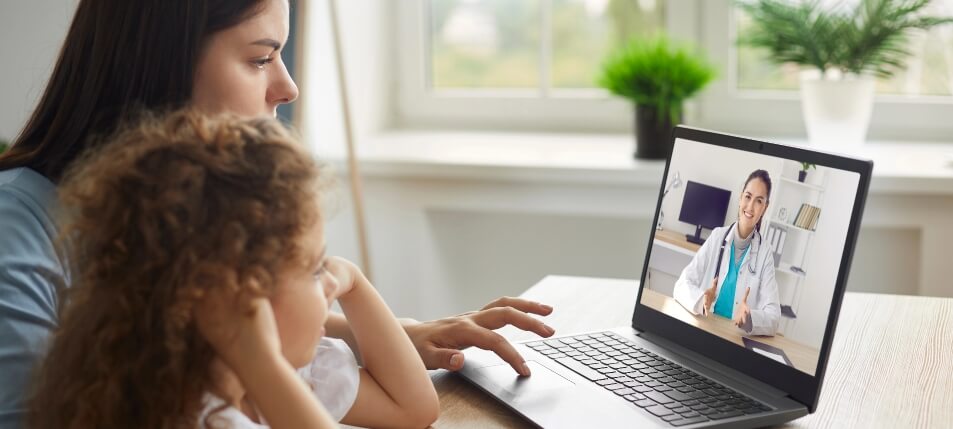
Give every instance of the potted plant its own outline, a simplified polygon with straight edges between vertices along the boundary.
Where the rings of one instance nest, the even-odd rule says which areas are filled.
[[[683,104],[715,78],[715,69],[687,46],[677,45],[662,35],[650,39],[634,39],[611,54],[603,63],[598,85],[617,95],[630,100],[635,106],[636,158],[651,159],[666,159],[672,151],[671,133],[674,126],[682,121]]]
[[[802,183],[805,182],[806,177],[809,169],[812,168],[816,168],[816,164],[805,162],[801,162],[801,169],[798,173],[798,181]]]
[[[821,0],[792,1],[788,0],[738,0],[738,7],[751,17],[752,27],[738,38],[740,43],[767,50],[771,61],[778,64],[791,63],[802,66],[801,81],[802,110],[810,142],[822,143],[861,144],[865,139],[873,106],[875,77],[888,78],[905,66],[903,61],[910,55],[907,49],[908,39],[912,31],[925,30],[944,23],[953,22],[952,18],[924,16],[922,11],[932,0],[858,0],[854,2],[840,2],[828,8]]]

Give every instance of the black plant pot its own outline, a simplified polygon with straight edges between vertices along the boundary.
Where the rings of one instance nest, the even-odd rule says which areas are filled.
[[[798,181],[804,183],[806,178],[807,172],[806,170],[802,170],[798,172]]]
[[[635,119],[636,139],[636,145],[635,158],[642,159],[667,159],[672,151],[673,144],[672,133],[674,126],[667,112],[661,112],[653,106],[636,105]],[[680,124],[682,119],[681,113],[677,119]]]

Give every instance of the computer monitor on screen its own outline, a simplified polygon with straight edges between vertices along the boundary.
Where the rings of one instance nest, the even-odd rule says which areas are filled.
[[[679,221],[696,225],[695,235],[687,234],[686,238],[690,243],[703,244],[705,240],[701,238],[702,228],[713,229],[724,225],[731,192],[727,190],[687,180],[684,197],[679,216]]]

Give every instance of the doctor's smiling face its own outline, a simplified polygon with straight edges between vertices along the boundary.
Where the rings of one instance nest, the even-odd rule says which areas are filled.
[[[771,180],[767,172],[763,170],[757,170],[748,177],[741,195],[739,199],[739,211],[738,216],[739,234],[743,237],[747,237],[756,228],[760,228],[760,224],[764,214],[768,207],[771,188]]]

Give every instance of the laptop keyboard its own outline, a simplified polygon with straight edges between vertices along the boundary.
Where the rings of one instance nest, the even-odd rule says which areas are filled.
[[[680,426],[770,411],[770,407],[639,346],[611,331],[523,343],[531,348],[674,426]]]

